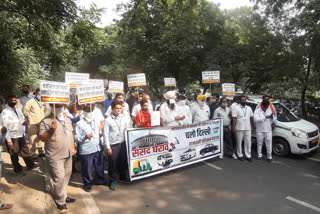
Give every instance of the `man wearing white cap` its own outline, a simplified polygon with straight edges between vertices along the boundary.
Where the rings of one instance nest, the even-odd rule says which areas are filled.
[[[198,95],[197,98],[197,102],[194,103],[191,108],[192,118],[193,116],[193,123],[197,123],[209,120],[210,112],[209,106],[206,103],[206,95]]]
[[[164,127],[169,126],[178,126],[180,120],[184,120],[185,117],[183,116],[179,116],[177,106],[175,102],[175,92],[173,91],[168,91],[168,92],[164,94],[164,99],[167,101],[161,105],[160,110],[160,115],[162,119],[162,124]]]

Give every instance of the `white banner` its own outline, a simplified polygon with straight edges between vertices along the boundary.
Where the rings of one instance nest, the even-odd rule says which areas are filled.
[[[145,74],[143,73],[138,73],[136,74],[130,74],[127,76],[128,82],[128,87],[142,86],[146,86],[147,85],[146,80]]]
[[[131,129],[126,131],[126,138],[128,158],[129,172],[131,181],[140,179],[158,174],[212,158],[222,155],[223,143],[222,119],[216,119],[214,120],[208,121],[196,124],[192,124],[184,126],[170,127],[143,129]]]
[[[57,82],[52,81],[40,80],[40,90],[41,102],[46,103],[66,104],[69,104],[70,98],[70,91],[69,86],[67,83]]]
[[[169,87],[172,86],[176,86],[176,79],[174,78],[164,78],[164,85]]]
[[[203,71],[202,74],[202,83],[219,83],[220,81],[220,71]]]
[[[223,83],[222,85],[222,89],[223,95],[235,95],[235,84],[231,83]]]
[[[105,100],[104,93],[104,87],[103,82],[101,79],[100,84],[94,84],[79,86],[77,88],[78,101],[79,105],[89,103],[100,102]]]
[[[114,92],[123,93],[124,91],[124,83],[119,81],[111,81],[110,79],[109,84],[108,92]]]
[[[70,88],[75,88],[80,85],[88,84],[89,77],[89,73],[85,73],[69,72],[65,72],[65,82],[69,84]]]

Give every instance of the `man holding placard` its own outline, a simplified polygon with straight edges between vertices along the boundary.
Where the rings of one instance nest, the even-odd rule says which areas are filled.
[[[62,211],[67,210],[66,203],[76,201],[74,199],[67,197],[67,186],[69,182],[72,171],[72,157],[75,152],[75,148],[74,141],[72,133],[73,130],[71,120],[64,115],[64,109],[62,104],[50,104],[52,111],[50,116],[44,119],[40,123],[40,130],[39,134],[41,140],[45,142],[45,154],[49,168],[53,186],[52,191],[53,197],[58,209]]]
[[[84,185],[83,188],[85,191],[90,192],[92,188],[92,181],[91,177],[92,169],[93,165],[95,169],[95,181],[97,185],[101,185],[105,184],[104,175],[104,169],[103,160],[102,147],[100,139],[101,135],[100,134],[100,117],[96,117],[92,112],[90,105],[86,105],[83,110],[83,117],[76,125],[76,139],[78,143],[79,147],[79,152],[81,164],[81,172]]]

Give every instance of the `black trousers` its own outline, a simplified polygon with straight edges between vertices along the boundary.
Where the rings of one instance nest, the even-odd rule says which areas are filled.
[[[228,127],[224,127],[223,130],[223,138],[224,144],[223,148],[224,152],[224,156],[226,156],[231,157],[233,154],[235,150],[234,149],[232,138],[232,134],[230,129]]]
[[[115,182],[119,181],[121,175],[122,176],[126,176],[128,172],[127,154],[125,142],[121,142],[123,143],[112,145],[111,144],[112,156],[108,156],[108,170],[109,178],[110,182]]]
[[[81,169],[82,178],[83,178],[84,187],[89,188],[91,188],[93,184],[92,181],[91,177],[92,171],[92,167],[96,168],[95,169],[95,182],[97,185],[101,185],[105,184],[104,173],[104,164],[103,155],[101,151],[99,151],[94,153],[85,155],[80,155]]]
[[[24,137],[20,137],[22,138],[11,138],[13,145],[13,147],[9,147],[8,144],[7,140],[6,142],[7,150],[9,151],[12,164],[15,172],[18,173],[22,171],[23,169],[19,162],[19,154],[21,155],[28,169],[30,169],[34,167],[34,163],[30,154],[29,149],[27,145]]]

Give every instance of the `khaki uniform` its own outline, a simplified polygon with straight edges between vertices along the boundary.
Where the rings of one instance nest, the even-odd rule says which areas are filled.
[[[36,153],[40,155],[44,153],[44,142],[43,142],[38,138],[39,130],[39,126],[40,122],[42,119],[50,114],[50,108],[49,104],[45,104],[41,103],[37,100],[35,98],[30,100],[26,103],[24,110],[24,115],[27,119],[29,123],[28,126],[29,141],[31,154],[32,153]]]
[[[45,154],[51,178],[52,186],[52,194],[54,199],[57,204],[62,205],[66,203],[65,201],[67,197],[67,186],[69,182],[72,171],[72,158],[73,144],[74,142],[72,132],[73,130],[71,120],[65,116],[64,116],[65,125],[62,125],[63,122],[56,121],[57,127],[54,133],[49,141],[45,143]],[[53,121],[53,115],[50,115],[50,117],[43,119],[40,123],[40,130],[39,134],[41,135],[49,130]]]

